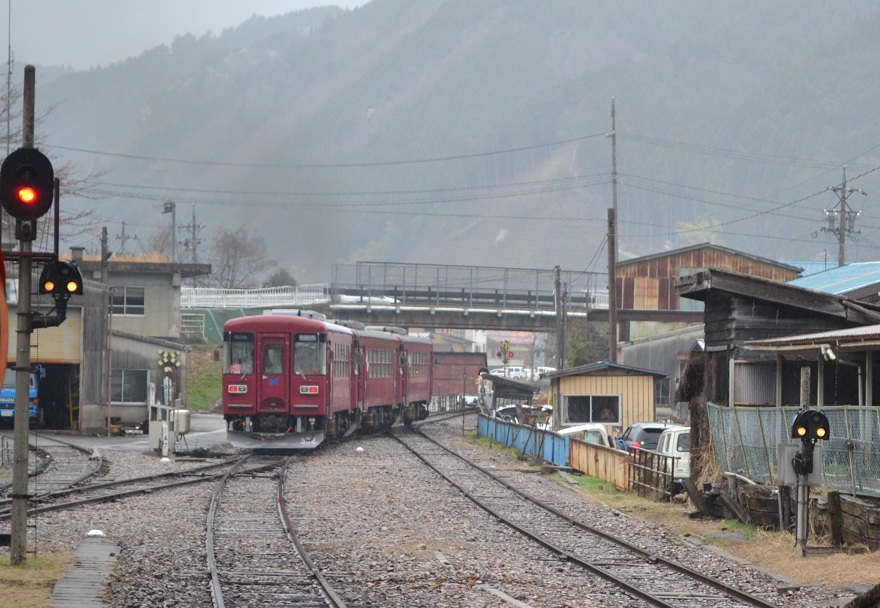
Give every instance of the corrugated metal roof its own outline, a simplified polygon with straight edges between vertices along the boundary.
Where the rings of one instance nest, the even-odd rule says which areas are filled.
[[[684,254],[701,250],[713,250],[726,253],[730,255],[739,256],[757,261],[766,264],[798,272],[802,270],[800,267],[790,265],[789,263],[779,261],[721,246],[707,242],[677,249],[669,250],[624,260],[617,260],[617,267],[626,266],[652,260]]]
[[[754,347],[763,347],[806,346],[822,343],[835,342],[841,345],[856,345],[880,341],[880,325],[867,325],[858,327],[829,331],[783,337],[763,340],[758,340],[747,342],[747,346]]]
[[[789,281],[791,285],[819,291],[836,295],[841,295],[876,284],[880,285],[880,262],[866,262],[849,264],[820,272]]]
[[[601,361],[591,364],[558,370],[554,372],[543,374],[543,377],[550,379],[551,378],[563,377],[575,375],[595,375],[612,371],[624,372],[625,374],[638,375],[649,375],[660,378],[666,378],[668,374],[661,372],[612,363],[608,361]]]

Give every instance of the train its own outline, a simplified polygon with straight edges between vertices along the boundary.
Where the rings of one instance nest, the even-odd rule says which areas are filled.
[[[223,324],[222,406],[228,440],[234,447],[308,449],[315,448],[326,440],[339,439],[360,430],[378,430],[388,428],[399,419],[407,423],[426,418],[432,393],[432,342],[428,338],[410,335],[406,330],[394,327],[375,327],[352,321],[327,320],[322,314],[310,311],[288,310],[231,319]]]

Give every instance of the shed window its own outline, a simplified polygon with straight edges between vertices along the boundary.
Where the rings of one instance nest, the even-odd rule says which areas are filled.
[[[568,395],[563,397],[565,406],[564,411],[564,423],[569,424],[588,423],[592,422],[613,425],[621,425],[621,409],[620,404],[621,400],[619,395]]]
[[[147,388],[148,370],[114,369],[112,373],[111,390],[111,401],[115,404],[147,404]]]

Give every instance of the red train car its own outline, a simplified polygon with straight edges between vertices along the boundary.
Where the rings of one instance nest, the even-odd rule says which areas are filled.
[[[407,420],[425,418],[430,397],[430,372],[411,364],[412,359],[430,362],[430,342],[399,333],[369,329],[358,323],[329,322],[317,313],[290,311],[296,314],[277,314],[245,317],[229,320],[224,325],[224,367],[222,392],[223,412],[230,441],[240,447],[267,447],[268,440],[273,447],[314,448],[326,439],[341,437],[361,428],[380,428],[389,426],[401,416]]]
[[[485,353],[463,352],[434,352],[432,356],[433,362],[432,368],[433,376],[432,388],[434,401],[442,408],[457,405],[463,394],[469,404],[473,396],[478,394],[480,383],[480,373],[487,370],[487,358]]]

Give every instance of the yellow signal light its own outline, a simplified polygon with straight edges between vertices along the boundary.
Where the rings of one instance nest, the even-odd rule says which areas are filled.
[[[67,290],[72,293],[76,292],[78,287],[78,283],[74,281],[69,281],[67,284]]]
[[[816,430],[816,436],[819,438],[824,438],[826,434],[826,429],[822,427],[818,427]]]
[[[804,426],[798,426],[796,430],[797,435],[800,437],[804,437],[807,433],[807,428]]]
[[[50,292],[54,291],[55,287],[55,283],[51,280],[46,280],[48,281],[44,281],[43,286],[46,292]]]

